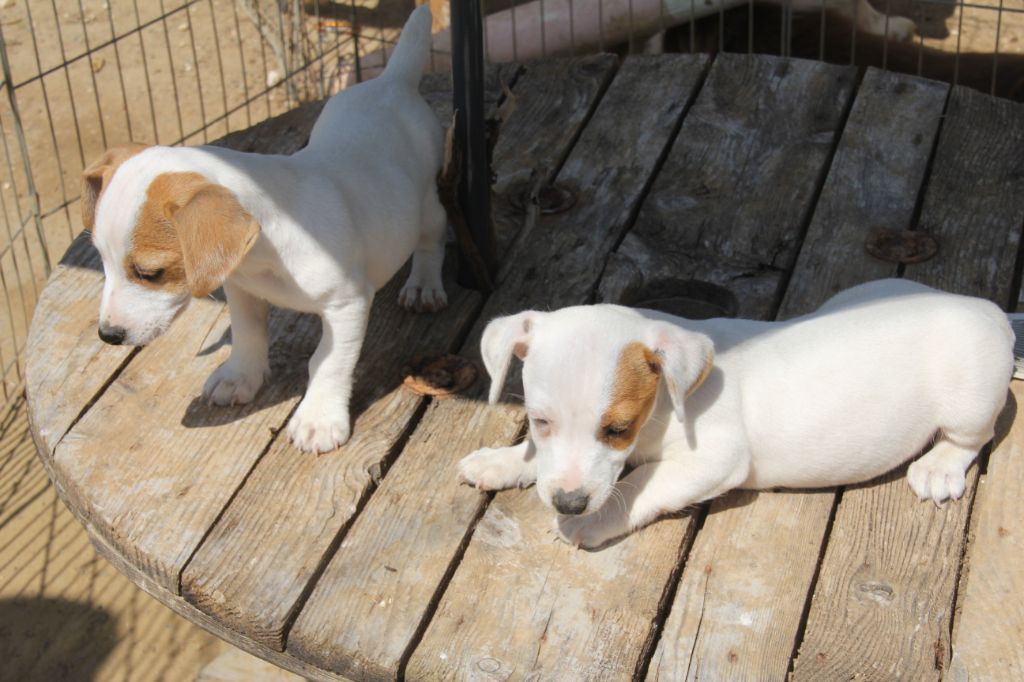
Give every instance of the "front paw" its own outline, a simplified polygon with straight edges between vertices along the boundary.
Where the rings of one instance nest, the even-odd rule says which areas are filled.
[[[287,425],[287,434],[294,445],[302,451],[317,453],[328,452],[346,443],[349,439],[351,432],[348,414],[346,408],[330,407],[325,403],[318,401],[314,403],[307,398],[302,401]]]
[[[245,367],[229,358],[212,373],[205,382],[203,389],[203,396],[211,403],[222,406],[231,405],[242,405],[252,401],[263,382],[265,377],[269,372],[269,368],[265,364]]]
[[[903,17],[890,17],[888,21],[887,36],[891,39],[902,42],[909,41],[912,37],[917,28],[915,22],[910,19]]]
[[[525,487],[535,482],[517,448],[503,448],[482,448],[464,457],[458,464],[458,473],[461,480],[483,491],[501,490],[516,487]]]
[[[447,296],[442,286],[435,287],[423,286],[409,281],[401,290],[399,296],[399,303],[403,308],[417,312],[436,312],[447,306]]]
[[[596,548],[617,537],[624,535],[629,532],[628,523],[620,513],[605,507],[598,511],[587,515],[557,515],[556,522],[556,530],[562,540],[574,546],[586,549]]]

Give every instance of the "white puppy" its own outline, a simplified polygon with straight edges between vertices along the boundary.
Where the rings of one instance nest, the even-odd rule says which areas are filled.
[[[312,130],[308,146],[291,156],[248,154],[216,147],[173,148],[132,146],[110,150],[83,173],[82,213],[103,261],[105,277],[99,320],[99,336],[108,343],[142,345],[162,334],[193,297],[205,297],[222,284],[230,307],[232,346],[231,357],[210,376],[202,392],[215,404],[249,403],[269,372],[267,323],[268,303],[321,316],[324,334],[309,363],[310,381],[307,393],[288,424],[289,437],[306,451],[327,451],[346,442],[350,434],[349,404],[353,371],[360,351],[373,296],[413,254],[412,272],[399,297],[405,307],[434,310],[447,304],[441,279],[446,215],[437,195],[436,177],[442,163],[443,139],[439,121],[417,91],[431,39],[431,16],[425,5],[412,13],[386,71],[376,79],[340,92],[327,102]]]
[[[656,312],[606,305],[568,308],[549,313],[529,311],[491,321],[482,338],[483,359],[492,378],[491,402],[499,398],[512,354],[524,360],[523,379],[530,437],[518,446],[476,451],[459,462],[461,478],[483,489],[499,489],[536,483],[542,502],[557,511],[559,531],[570,542],[592,548],[650,522],[660,514],[676,511],[736,488],[817,487],[857,483],[883,474],[932,444],[931,449],[909,467],[908,482],[917,496],[937,502],[963,495],[967,467],[993,435],[994,423],[1004,404],[1013,367],[1013,336],[1004,313],[989,301],[944,293],[906,280],[883,280],[855,287],[832,298],[815,313],[784,322],[719,319],[691,321]],[[625,464],[636,467],[617,483]]]

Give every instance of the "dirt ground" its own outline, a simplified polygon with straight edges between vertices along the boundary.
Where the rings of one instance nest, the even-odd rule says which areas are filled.
[[[5,402],[18,399],[22,352],[32,309],[47,271],[82,227],[76,201],[81,169],[106,148],[129,141],[200,144],[284,111],[296,103],[280,79],[281,66],[237,0],[0,0],[0,30],[11,70],[0,97],[0,217],[7,231],[0,241],[0,388]],[[94,553],[82,530],[58,500],[35,456],[22,405],[0,423],[0,680],[193,680],[205,664],[230,649],[139,591]],[[852,34],[829,19],[822,50],[819,15],[796,16],[790,50],[793,55],[882,65],[937,78],[958,79],[986,92],[994,85],[1000,95],[1024,99],[1024,0],[1000,0],[1005,12],[939,0],[889,0],[890,13],[915,18],[922,34],[910,45],[884,45]],[[311,53],[328,55],[309,66],[308,98],[332,91],[342,70],[354,68],[356,43],[362,58],[375,53],[383,40],[393,40],[414,0],[347,0],[343,3],[306,0],[304,20]],[[722,35],[728,49],[745,50],[750,18],[747,7],[730,10],[722,31],[715,16],[699,23],[697,49],[715,50]],[[779,6],[757,4],[754,15],[755,49],[778,53],[781,43]],[[689,49],[689,26],[674,29],[665,44],[671,49]],[[43,218],[38,226],[32,219],[31,179]],[[486,11],[495,11],[526,0],[488,0]],[[15,106],[24,132],[24,153],[16,131]]]

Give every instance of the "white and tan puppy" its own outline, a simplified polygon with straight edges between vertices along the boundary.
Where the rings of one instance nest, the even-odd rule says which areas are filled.
[[[313,128],[307,146],[291,156],[249,154],[216,147],[171,148],[134,146],[111,150],[85,171],[81,211],[103,261],[105,280],[98,323],[101,339],[114,344],[145,345],[164,332],[192,297],[204,297],[223,284],[230,310],[233,347],[229,359],[210,376],[202,392],[214,403],[222,405],[251,402],[268,372],[267,303],[320,315],[324,334],[309,363],[310,383],[305,396],[288,424],[288,436],[303,451],[327,451],[346,442],[350,434],[349,407],[353,370],[361,348],[373,295],[413,256],[411,274],[399,297],[405,307],[434,310],[447,304],[441,278],[446,216],[437,196],[436,179],[442,160],[442,130],[436,117],[417,91],[430,43],[431,16],[425,5],[412,13],[386,71],[378,78],[341,92],[328,101]]]
[[[559,513],[558,527],[565,540],[592,548],[656,519],[735,488],[820,487],[862,482],[887,472],[931,444],[931,449],[909,467],[908,482],[918,497],[938,502],[963,495],[966,469],[993,435],[994,423],[1004,404],[1013,367],[1013,336],[1004,313],[989,301],[944,293],[906,280],[883,280],[855,287],[832,298],[815,313],[784,322],[719,319],[691,321],[656,312],[606,305],[568,308],[549,313],[529,311],[491,321],[482,338],[483,358],[492,378],[491,402],[499,398],[512,354],[524,359],[523,378],[530,436],[518,446],[476,451],[459,462],[460,477],[484,490],[536,484],[542,502]],[[636,467],[619,482],[626,464]]]

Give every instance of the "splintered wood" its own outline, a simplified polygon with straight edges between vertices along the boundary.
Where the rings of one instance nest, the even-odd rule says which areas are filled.
[[[483,494],[457,481],[456,463],[475,448],[514,444],[525,432],[518,364],[513,365],[503,404],[490,406],[478,347],[485,325],[497,315],[592,302],[633,302],[684,290],[705,307],[761,319],[788,319],[813,310],[833,293],[869,279],[900,276],[1007,305],[1017,298],[1021,230],[1024,226],[1024,106],[919,78],[774,57],[723,54],[618,57],[602,55],[489,67],[484,90],[488,110],[507,102],[494,157],[493,215],[500,266],[491,295],[459,289],[450,266],[445,273],[450,308],[436,315],[414,316],[395,302],[404,271],[377,296],[354,380],[352,441],[318,458],[297,452],[280,432],[307,386],[307,362],[321,335],[316,318],[276,309],[270,319],[272,376],[251,406],[212,409],[199,397],[203,380],[230,352],[229,314],[221,300],[196,300],[164,336],[142,350],[104,345],[95,334],[103,268],[86,235],[75,241],[40,298],[31,332],[26,381],[34,438],[58,491],[108,559],[142,588],[182,615],[246,650],[312,680],[759,679],[1017,679],[1024,673],[1024,576],[1017,566],[1024,526],[1017,502],[1024,477],[1020,383],[1014,386],[990,456],[971,469],[965,499],[939,507],[917,501],[899,469],[876,481],[839,490],[732,492],[706,505],[655,523],[598,551],[580,551],[557,540],[552,517],[532,489]],[[322,103],[313,103],[216,142],[249,152],[290,153],[304,145]],[[477,365],[478,381],[441,401],[402,386],[418,358],[448,354]],[[874,257],[865,243],[882,233],[932,238],[938,250],[923,262],[903,265]],[[444,124],[452,119],[450,81],[435,74],[424,79],[420,90]]]

